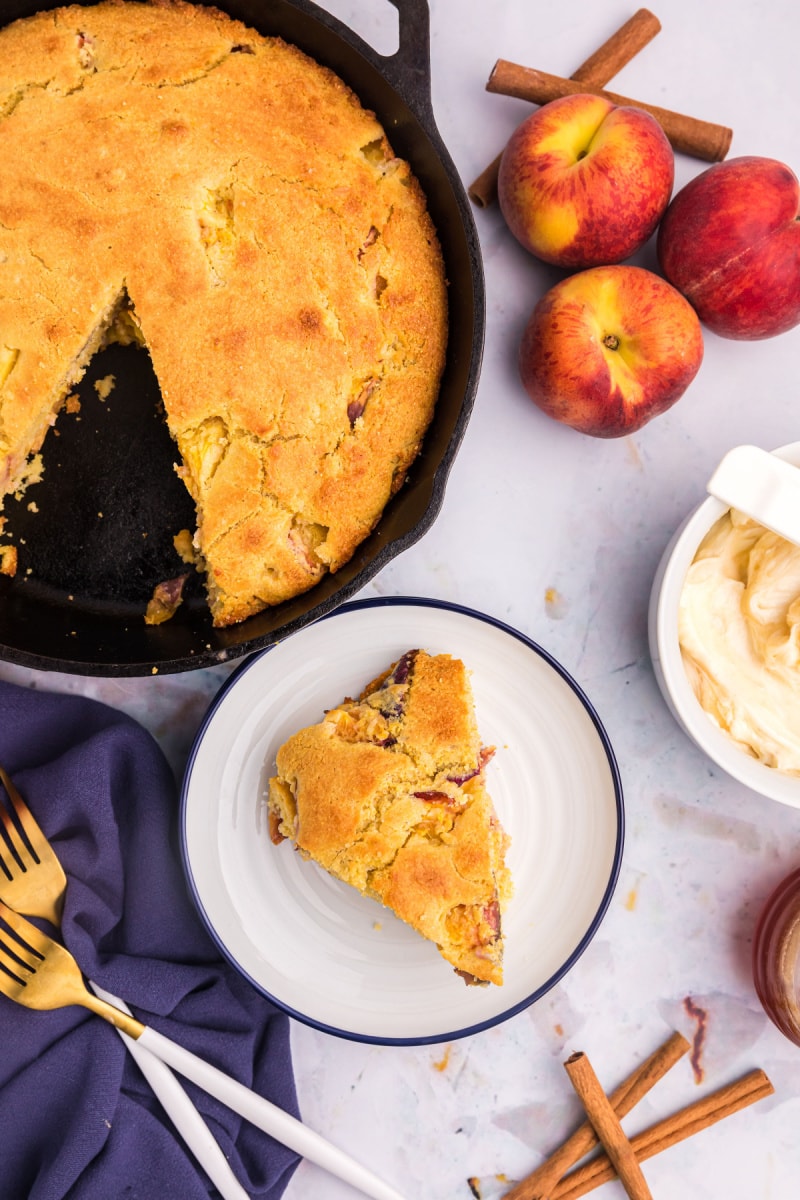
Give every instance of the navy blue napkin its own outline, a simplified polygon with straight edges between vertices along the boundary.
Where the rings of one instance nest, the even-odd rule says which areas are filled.
[[[288,1020],[225,964],[199,921],[184,884],[177,847],[177,792],[171,771],[154,738],[131,718],[91,699],[24,688],[0,681],[0,758],[57,852],[68,878],[62,937],[87,976],[125,1000],[139,1019],[182,1044],[296,1116],[298,1111],[290,1054]],[[0,995],[0,1192],[4,1200],[201,1200],[218,1194],[173,1129],[114,1028],[79,1006],[42,1013],[29,1011]],[[253,1197],[278,1200],[289,1182],[298,1157],[186,1081],[182,1081],[210,1126],[243,1186]]]

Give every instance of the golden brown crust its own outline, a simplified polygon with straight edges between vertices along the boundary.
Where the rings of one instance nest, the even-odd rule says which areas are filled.
[[[157,4],[107,0],[94,7],[69,6],[17,22],[0,32],[0,120],[4,165],[0,187],[0,493],[17,488],[56,413],[127,296],[153,361],[186,482],[198,508],[197,551],[207,570],[210,601],[216,624],[229,624],[313,586],[323,572],[339,568],[373,527],[414,457],[432,415],[446,343],[446,297],[441,255],[421,190],[405,162],[395,158],[379,123],[336,76],[281,40],[265,38],[216,11],[173,0]]]
[[[447,961],[474,981],[502,983],[501,912],[512,888],[505,860],[508,839],[497,818],[484,783],[484,767],[492,753],[481,746],[466,667],[459,659],[412,650],[364,690],[358,701],[346,701],[328,712],[321,723],[298,731],[277,753],[277,775],[270,780],[269,806],[273,841],[290,838],[302,853],[365,894],[379,900],[436,945]]]

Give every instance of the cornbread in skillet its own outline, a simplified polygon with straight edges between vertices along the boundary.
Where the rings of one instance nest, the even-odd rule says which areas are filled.
[[[298,731],[277,752],[277,775],[270,780],[268,803],[272,841],[291,840],[302,854],[368,896],[380,901],[432,942],[468,983],[502,983],[503,940],[501,914],[512,889],[505,858],[508,842],[485,787],[484,770],[494,751],[483,746],[478,732],[469,677],[464,664],[456,658],[413,650],[402,656],[386,673],[368,685],[357,701],[348,700],[327,712],[320,723]]]
[[[94,353],[110,340],[137,341],[149,350],[180,461],[177,468],[196,505],[197,525],[193,538],[197,565],[204,569],[214,624],[227,626],[300,593],[349,560],[401,485],[432,417],[446,344],[446,296],[441,253],[422,191],[406,163],[395,156],[380,125],[339,78],[289,44],[259,34],[217,11],[176,1],[106,0],[95,7],[68,6],[15,22],[0,31],[0,130],[4,159],[0,179],[0,498],[38,480],[42,439]]]

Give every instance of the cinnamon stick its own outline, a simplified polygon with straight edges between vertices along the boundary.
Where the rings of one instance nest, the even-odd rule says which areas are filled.
[[[627,21],[572,74],[571,78],[593,84],[601,87],[612,78],[642,49],[661,31],[661,24],[658,18],[646,8],[641,8]]]
[[[630,1142],[622,1128],[619,1120],[586,1055],[580,1051],[567,1058],[565,1069],[610,1160],[630,1200],[652,1200],[652,1195],[640,1167],[639,1162]]]
[[[577,68],[570,78],[601,87],[610,81],[661,29],[660,20],[646,8],[641,8],[612,35],[606,42]],[[476,179],[468,190],[468,196],[480,207],[489,207],[497,198],[497,182],[501,153]]]
[[[504,1200],[547,1200],[566,1172],[581,1158],[598,1144],[598,1138],[591,1123],[586,1121],[542,1164],[505,1194]],[[625,1116],[690,1048],[690,1043],[679,1032],[675,1033],[642,1063],[610,1094],[609,1099],[618,1117]]]
[[[648,112],[658,121],[675,150],[711,162],[721,161],[728,152],[732,138],[731,129],[613,93],[591,84],[566,79],[500,59],[495,64],[487,84],[488,91],[531,101],[541,105],[562,97],[579,93],[587,93],[605,98],[616,105],[637,107]]]
[[[764,1072],[757,1069],[680,1110],[671,1116],[654,1124],[630,1140],[630,1144],[638,1160],[642,1161],[664,1151],[734,1113],[774,1093],[774,1087]],[[604,1183],[616,1178],[615,1169],[606,1155],[600,1155],[565,1177],[551,1193],[552,1200],[575,1200]]]

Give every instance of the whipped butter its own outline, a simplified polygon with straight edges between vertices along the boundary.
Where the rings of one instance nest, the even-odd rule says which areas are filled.
[[[771,767],[792,774],[800,774],[800,548],[732,509],[711,528],[698,549],[683,586],[679,609],[679,640],[684,664],[695,694],[705,711],[742,749]]]

